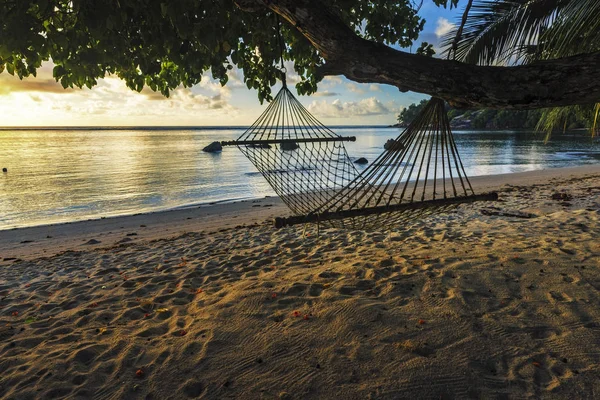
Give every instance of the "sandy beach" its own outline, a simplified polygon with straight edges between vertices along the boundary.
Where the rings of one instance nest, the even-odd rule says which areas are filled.
[[[438,215],[389,232],[367,232],[326,229],[317,238],[315,226],[273,229],[270,218],[290,214],[281,201],[274,198],[141,215],[0,231],[0,399],[60,398],[133,399],[233,398],[262,399],[430,399],[477,398],[492,399],[549,398],[592,399],[600,397],[600,165],[472,178],[476,192],[498,190],[501,199],[498,203],[466,205],[449,214]],[[528,218],[495,214],[532,214]]]

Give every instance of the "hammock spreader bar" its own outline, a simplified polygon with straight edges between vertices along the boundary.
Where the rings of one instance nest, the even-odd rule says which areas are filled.
[[[249,145],[255,145],[257,146],[271,144],[313,143],[330,142],[342,142],[344,141],[353,142],[357,141],[355,136],[343,137],[339,136],[337,137],[307,138],[285,139],[252,140],[221,141],[221,146],[229,146],[234,145],[238,146]]]
[[[310,214],[288,217],[277,217],[274,221],[274,227],[278,229],[287,226],[309,223],[316,223],[351,218],[412,210],[417,210],[437,207],[441,208],[446,206],[483,201],[498,201],[498,194],[495,192],[491,192],[482,194],[444,199],[439,199],[400,204],[361,208],[343,210],[332,212],[326,212],[319,214]]]

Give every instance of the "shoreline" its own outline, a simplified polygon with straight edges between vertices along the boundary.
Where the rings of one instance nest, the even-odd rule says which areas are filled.
[[[70,222],[0,230],[0,265],[8,264],[17,260],[29,260],[38,257],[47,257],[69,250],[88,250],[161,239],[177,237],[192,232],[214,232],[225,229],[263,224],[270,224],[273,218],[290,215],[290,211],[278,197],[266,197],[257,199],[196,206],[161,211]],[[507,185],[518,186],[532,186],[546,183],[551,180],[563,180],[576,179],[600,173],[600,163],[587,166],[560,168],[494,175],[476,176],[470,179],[476,194],[492,191],[502,191]]]

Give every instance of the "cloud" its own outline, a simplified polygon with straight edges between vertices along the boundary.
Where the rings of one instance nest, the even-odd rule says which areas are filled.
[[[373,96],[356,102],[342,102],[341,100],[337,99],[330,103],[324,100],[315,100],[308,106],[308,110],[316,116],[323,117],[332,117],[330,118],[341,117],[372,116],[391,114],[393,111]]]
[[[322,92],[317,92],[311,95],[311,96],[318,97],[329,97],[338,96],[341,94],[334,92],[324,91]]]
[[[193,89],[180,87],[171,91],[171,96],[167,98],[146,87],[139,93],[127,88],[124,82],[115,76],[109,76],[98,80],[98,84],[92,89],[74,89],[64,90],[60,84],[55,82],[52,77],[52,69],[45,64],[39,71],[37,78],[27,78],[22,81],[5,73],[0,75],[0,110],[7,116],[2,120],[5,125],[25,125],[29,126],[58,125],[210,125],[236,120],[240,111],[230,103],[231,89],[222,87],[218,82],[206,77],[201,85],[196,85]]]
[[[441,38],[442,37],[454,29],[456,26],[455,24],[450,22],[447,18],[439,17],[437,21],[437,25],[435,31],[437,38]]]
[[[232,108],[223,97],[222,95],[209,96],[205,96],[198,94],[194,94],[190,89],[185,89],[180,91],[179,91],[173,96],[173,100],[182,104],[186,108],[191,110],[194,109],[207,109],[211,110],[232,109]]]
[[[8,74],[0,74],[0,95],[4,95],[19,92],[33,92],[50,93],[63,94],[73,92],[73,89],[64,89],[61,84],[52,79],[36,78],[25,78],[21,80],[17,77],[12,76]]]
[[[365,91],[362,87],[355,83],[348,83],[344,86],[351,92],[360,94],[364,94],[365,92]]]
[[[145,96],[148,100],[155,101],[159,101],[166,100],[167,98],[159,92],[156,92],[146,86],[144,86],[144,87],[140,93]]]
[[[233,69],[229,70],[228,73],[228,78],[227,87],[234,89],[242,88],[247,89],[247,88],[243,81],[243,72],[236,66],[234,66]]]
[[[339,76],[326,76],[325,78],[324,76],[323,82],[329,82],[333,84],[339,84],[343,83],[343,79]]]

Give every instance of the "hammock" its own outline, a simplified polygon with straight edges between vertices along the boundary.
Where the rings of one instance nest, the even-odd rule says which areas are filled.
[[[435,213],[446,212],[464,203],[498,200],[497,193],[475,194],[461,162],[442,100],[433,97],[419,115],[379,157],[360,173],[344,149],[343,141],[355,141],[355,137],[344,137],[337,135],[314,118],[291,93],[284,82],[282,89],[256,122],[236,140],[222,142],[223,146],[236,145],[251,161],[295,215],[291,217],[275,219],[275,226],[279,228],[290,225],[306,223],[316,223],[334,227],[371,230],[386,230]]]
[[[262,174],[279,196],[296,215],[309,214],[331,201],[337,192],[352,182],[359,174],[343,146],[343,141],[355,141],[356,137],[340,137],[315,119],[293,95],[285,84],[267,108],[254,124],[243,133],[236,141],[221,141],[222,146],[236,145]]]

